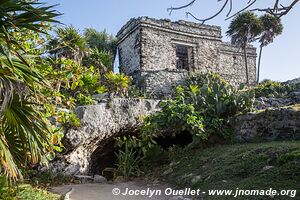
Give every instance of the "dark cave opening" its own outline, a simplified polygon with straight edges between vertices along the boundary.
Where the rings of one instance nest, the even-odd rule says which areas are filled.
[[[103,175],[110,180],[112,179],[114,174],[111,172],[102,173],[104,169],[111,168],[116,168],[116,164],[117,160],[116,153],[119,149],[115,145],[115,137],[110,137],[106,139],[105,139],[100,142],[99,141],[98,147],[93,153],[91,156],[91,165],[89,173],[94,175],[96,174]],[[159,146],[160,146],[164,149],[167,149],[172,146],[175,145],[182,147],[184,147],[191,143],[193,141],[193,137],[192,136],[188,131],[183,131],[185,132],[178,133],[174,138],[171,134],[167,136],[161,137],[156,138],[155,140]],[[130,133],[127,132],[127,134],[121,134],[124,135],[138,135],[138,132]]]
[[[135,131],[126,131],[107,138],[101,141],[97,146],[98,146],[91,156],[91,163],[90,167],[89,174],[96,175],[94,174],[104,175],[108,180],[112,179],[114,174],[109,170],[105,172],[102,170],[109,169],[107,168],[115,169],[116,167],[117,158],[116,153],[118,152],[119,148],[115,146],[116,141],[116,137],[120,137],[127,136],[131,135],[131,136],[135,135],[135,136],[139,134],[139,132]]]

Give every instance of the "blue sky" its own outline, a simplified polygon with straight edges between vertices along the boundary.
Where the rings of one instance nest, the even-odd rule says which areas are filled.
[[[170,16],[166,9],[172,6],[182,5],[190,1],[188,0],[87,0],[83,1],[75,0],[52,0],[48,3],[55,4],[59,4],[56,9],[65,15],[58,17],[60,21],[67,25],[71,24],[82,31],[86,28],[92,27],[98,30],[102,30],[106,29],[107,33],[115,34],[130,18],[142,16],[147,16],[157,18],[168,18],[172,20],[184,20],[195,21],[190,17],[186,18],[185,11],[191,12],[200,18],[207,17],[215,13],[221,5],[223,1],[219,2],[216,0],[198,0],[198,3],[184,10],[175,11]],[[300,15],[300,4],[298,4],[289,14],[283,18],[284,31],[282,35],[276,38],[273,43],[264,49],[261,67],[261,80],[266,78],[279,81],[283,81],[295,78],[300,77],[300,27],[299,23]],[[217,25],[222,27],[223,40],[230,41],[225,35],[229,22],[225,20],[225,13],[212,20],[207,22],[207,24]],[[235,10],[244,5],[240,2],[248,2],[246,1],[236,1],[234,8]],[[273,1],[269,0],[264,2],[260,1],[260,5]],[[282,2],[291,2],[288,0]]]

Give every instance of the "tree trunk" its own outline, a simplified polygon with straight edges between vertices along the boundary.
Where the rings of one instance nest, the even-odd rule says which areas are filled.
[[[257,83],[259,83],[260,71],[261,59],[262,51],[263,47],[261,45],[260,50],[258,64],[257,78]]]
[[[244,58],[245,62],[246,76],[246,84],[249,85],[249,81],[248,66],[247,59],[247,55],[246,44],[244,47]]]

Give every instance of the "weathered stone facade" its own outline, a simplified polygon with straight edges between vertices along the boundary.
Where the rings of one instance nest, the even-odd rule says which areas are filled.
[[[298,107],[287,107],[283,108],[266,109],[265,111],[249,113],[248,114],[236,117],[233,122],[234,131],[237,139],[241,141],[249,142],[258,141],[263,141],[286,140],[300,140],[300,111]]]
[[[189,72],[204,72],[211,71],[220,73],[227,80],[235,84],[246,82],[246,73],[243,54],[241,49],[230,44],[222,42],[221,28],[217,26],[212,26],[183,21],[172,22],[169,20],[158,20],[145,17],[132,19],[121,29],[117,35],[119,41],[118,46],[120,64],[122,72],[133,77],[136,84],[142,88],[147,92],[152,92],[159,96],[170,91],[172,86],[177,85]],[[250,83],[255,83],[256,71],[256,49],[252,47],[247,48],[248,58],[248,63]],[[179,58],[178,51],[179,47],[183,49],[183,57],[186,52],[186,60],[181,60],[187,63],[185,69],[178,68],[178,62]]]

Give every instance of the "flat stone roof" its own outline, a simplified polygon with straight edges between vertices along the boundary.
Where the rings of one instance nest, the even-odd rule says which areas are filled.
[[[174,33],[183,34],[189,34],[190,36],[194,35],[197,36],[201,36],[208,37],[212,39],[216,39],[221,41],[222,38],[221,33],[221,27],[212,25],[208,25],[200,23],[196,23],[182,20],[176,21],[172,21],[169,19],[157,19],[146,17],[140,17],[136,18],[133,18],[128,21],[120,30],[117,34],[117,39],[121,40],[133,31],[137,29],[137,28],[141,26],[144,27],[150,27],[156,29],[167,31],[170,31]]]

